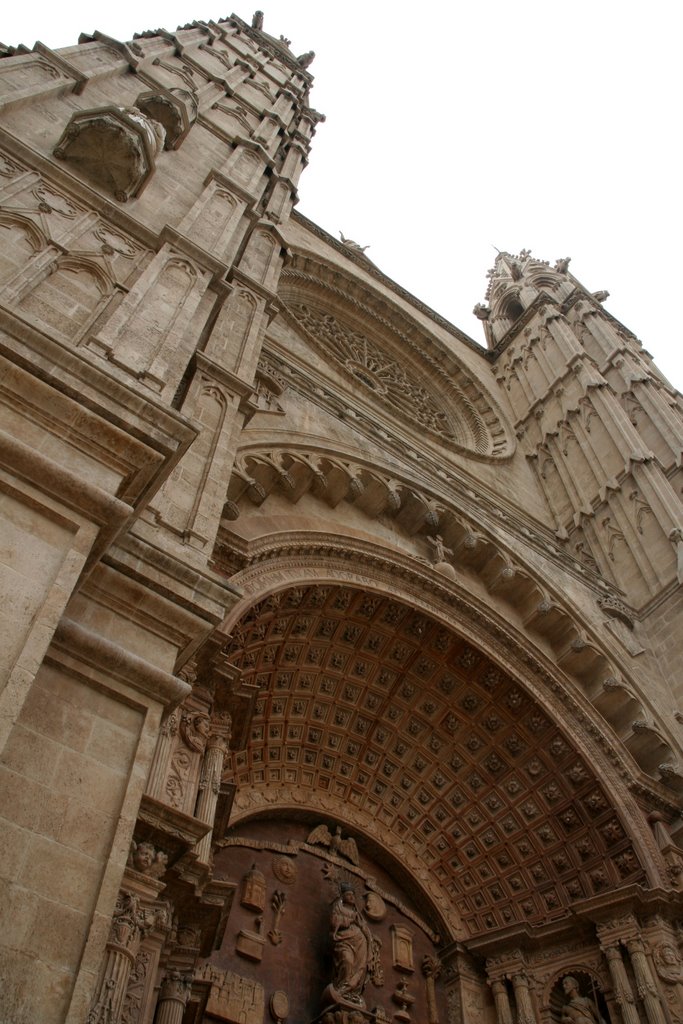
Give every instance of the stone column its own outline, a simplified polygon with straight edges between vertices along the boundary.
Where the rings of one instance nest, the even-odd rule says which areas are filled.
[[[227,711],[213,717],[205,752],[200,779],[195,817],[213,827],[221,780],[224,757],[227,752],[230,738],[231,719]],[[211,850],[212,830],[200,840],[195,849],[199,862],[209,864]]]
[[[155,1024],[182,1024],[183,1015],[189,997],[192,980],[191,975],[186,975],[176,970],[170,970],[165,976],[161,984],[155,1017]]]
[[[615,1000],[620,1010],[624,1024],[640,1024],[640,1019],[635,1000],[625,968],[617,941],[606,944],[601,944],[601,948],[607,959],[614,990]]]
[[[667,1024],[662,1007],[657,987],[647,957],[642,939],[637,937],[626,940],[626,946],[628,950],[636,979],[638,994],[644,1005],[649,1024]]]
[[[529,988],[528,980],[526,974],[519,972],[512,975],[512,983],[514,991],[517,1014],[517,1024],[536,1024],[536,1018],[533,1009]]]
[[[491,987],[496,1009],[496,1017],[498,1024],[513,1024],[512,1012],[508,996],[507,987],[504,980],[496,980],[491,982]]]

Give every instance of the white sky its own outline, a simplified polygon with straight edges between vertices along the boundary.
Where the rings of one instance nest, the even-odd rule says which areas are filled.
[[[387,274],[483,344],[483,332],[470,310],[483,296],[495,246],[514,253],[525,247],[544,260],[571,255],[571,270],[590,290],[609,289],[607,308],[637,334],[673,382],[683,388],[681,304],[683,211],[683,4],[678,0],[578,0],[476,0],[412,3],[401,0],[351,0],[333,4],[318,0],[262,0],[266,32],[291,38],[294,53],[315,49],[313,105],[327,116],[314,141],[311,161],[301,180],[299,209],[335,236],[339,230],[369,248],[368,255]],[[36,0],[5,5],[0,38],[7,44],[42,42],[55,48],[75,43],[80,32],[97,29],[124,40],[137,31],[229,15],[201,0],[123,0],[97,8],[91,3]],[[250,22],[252,6],[234,12]]]

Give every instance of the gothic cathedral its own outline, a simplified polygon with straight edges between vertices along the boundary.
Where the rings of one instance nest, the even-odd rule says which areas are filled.
[[[312,52],[298,56],[266,31],[259,11],[250,23],[235,17],[145,33],[126,44],[97,32],[66,49],[4,49],[0,63],[0,496],[0,608],[1,1022],[9,1024],[677,1024],[683,1023],[683,502],[683,403],[637,340],[570,271],[569,262],[501,252],[489,274],[478,343],[384,275],[355,241],[334,238],[293,209],[320,114],[310,104]]]

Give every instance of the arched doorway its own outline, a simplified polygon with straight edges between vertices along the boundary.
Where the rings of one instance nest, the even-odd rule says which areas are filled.
[[[601,902],[619,902],[619,892],[646,892],[658,879],[650,831],[627,787],[611,767],[594,729],[581,729],[550,686],[544,696],[535,665],[502,665],[486,648],[486,627],[473,639],[473,623],[396,586],[393,593],[344,581],[288,582],[282,564],[272,577],[280,585],[242,612],[218,658],[239,682],[230,698],[235,740],[222,777],[236,787],[230,826],[216,841],[214,876],[236,884],[236,898],[221,946],[203,965],[207,986],[206,1019],[236,1020],[235,991],[285,996],[290,1019],[315,1020],[321,1014],[336,967],[329,920],[346,884],[380,946],[381,982],[375,986],[369,971],[360,1015],[411,1020],[494,1019],[502,997],[520,1019],[548,1011],[530,981],[539,960],[560,969],[571,937],[574,959],[594,970]],[[612,1000],[612,981],[603,964],[604,996]]]

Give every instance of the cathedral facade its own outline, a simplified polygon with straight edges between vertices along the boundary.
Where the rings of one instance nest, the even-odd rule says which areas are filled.
[[[1,1021],[5,1024],[594,1024],[683,1023],[683,751],[680,740],[683,687],[683,403],[638,341],[569,270],[569,261],[500,252],[477,307],[484,340],[476,342],[384,275],[354,241],[335,239],[293,209],[319,115],[310,104],[312,52],[299,56],[266,32],[259,12],[249,24],[238,17],[146,33],[125,44],[97,32],[66,49],[6,50],[0,60],[0,478],[2,482],[0,714]]]

